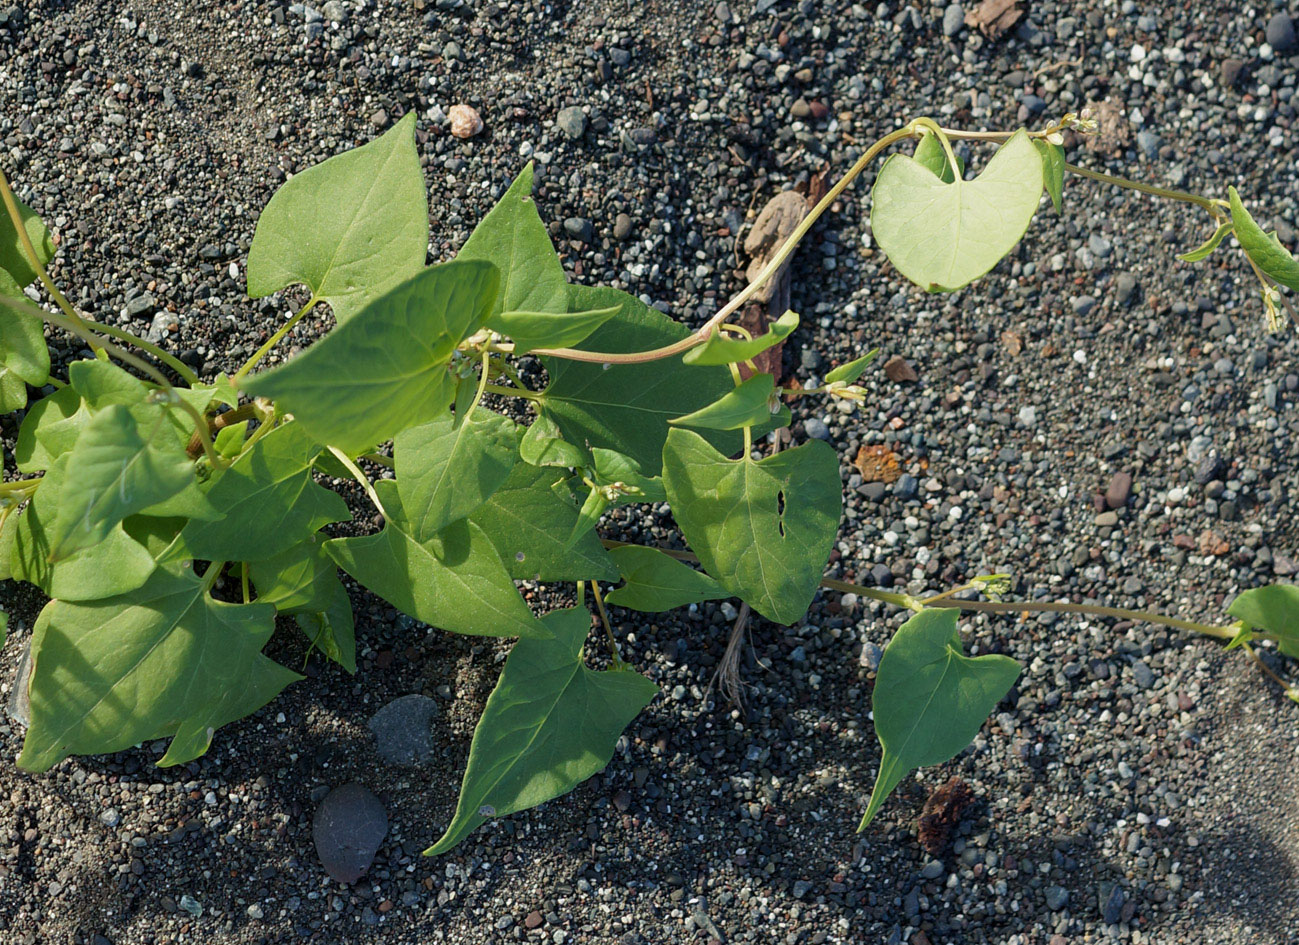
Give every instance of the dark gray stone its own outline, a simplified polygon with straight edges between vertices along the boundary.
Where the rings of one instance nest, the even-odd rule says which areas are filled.
[[[959,34],[964,27],[965,12],[959,3],[951,3],[945,8],[942,19],[942,32],[947,37],[954,37]]]
[[[1293,20],[1286,12],[1280,12],[1272,16],[1266,27],[1265,33],[1267,41],[1277,52],[1286,52],[1296,45],[1296,34]]]
[[[417,764],[425,761],[432,755],[431,722],[439,710],[434,699],[418,694],[410,694],[394,700],[375,713],[368,724],[374,735],[378,754],[389,764]]]
[[[384,806],[369,789],[357,782],[349,782],[332,790],[319,805],[313,820],[313,839],[322,865],[335,881],[346,884],[354,883],[367,871],[388,830],[388,817]]]
[[[571,106],[560,110],[556,117],[556,125],[569,140],[576,140],[581,138],[585,132],[587,125],[587,117],[581,108],[577,106]]]

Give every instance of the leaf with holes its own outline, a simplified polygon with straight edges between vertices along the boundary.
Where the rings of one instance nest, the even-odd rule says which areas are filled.
[[[274,607],[262,604],[237,605],[212,600],[203,580],[190,573],[176,574],[160,569],[144,586],[123,596],[81,603],[52,600],[39,615],[32,638],[31,721],[18,763],[25,770],[43,772],[70,754],[97,754],[120,750],[145,740],[170,736],[173,740],[159,765],[167,766],[191,760],[206,752],[215,729],[259,709],[299,676],[260,654],[274,627]]]
[[[916,768],[943,763],[958,754],[974,739],[983,723],[1022,672],[1020,664],[1007,656],[987,655],[974,658],[965,657],[957,628],[958,610],[932,607],[913,616],[896,632],[879,665],[872,700],[874,724],[883,749],[878,776],[859,831],[869,825],[885,799],[909,772]]]
[[[551,612],[543,620],[553,637],[545,640],[520,640],[511,652],[475,730],[455,814],[444,834],[425,854],[435,855],[447,852],[485,821],[533,807],[566,793],[606,766],[624,729],[659,692],[656,684],[627,667],[596,672],[584,665],[583,646],[591,625],[590,613],[582,607]]]
[[[989,271],[1018,244],[1037,210],[1043,187],[1043,160],[1021,128],[998,150],[984,170],[974,180],[945,183],[928,168],[906,155],[893,154],[882,167],[872,190],[871,232],[898,272],[928,291],[956,291]]]
[[[664,450],[664,481],[675,518],[706,571],[731,593],[749,603],[759,613],[776,623],[792,624],[803,616],[815,593],[837,532],[842,505],[838,460],[832,448],[817,440],[756,462],[751,459],[728,460],[693,431],[673,429]]]
[[[305,284],[316,297],[329,304],[339,324],[345,322],[387,291],[416,274],[424,266],[428,247],[428,213],[423,174],[415,142],[415,114],[410,112],[380,138],[327,160],[295,175],[277,190],[259,217],[247,262],[248,296],[258,299],[296,283]]]

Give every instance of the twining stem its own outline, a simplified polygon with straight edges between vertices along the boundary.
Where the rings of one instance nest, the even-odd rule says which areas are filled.
[[[1065,163],[1064,168],[1073,174],[1117,186],[1164,198],[1190,203],[1205,209],[1217,220],[1223,219],[1222,207],[1229,206],[1226,202],[1178,190],[1163,188]]]
[[[94,330],[134,345],[169,366],[191,386],[200,383],[197,375],[185,364],[161,348],[125,330],[89,319],[79,313],[53,282],[40,261],[26,228],[7,178],[0,168],[0,196],[31,264],[48,293],[65,315],[83,328],[90,330],[90,325],[94,325]],[[81,335],[95,352],[103,348],[97,337]]]
[[[605,631],[612,658],[615,666],[623,666],[624,662],[621,656],[617,639],[613,632],[608,616],[603,597],[600,591],[597,581],[591,581],[592,594],[597,606],[598,612]]]
[[[236,386],[288,333],[299,322],[311,311],[320,300],[314,294],[311,299],[262,345],[238,370],[232,379]]]

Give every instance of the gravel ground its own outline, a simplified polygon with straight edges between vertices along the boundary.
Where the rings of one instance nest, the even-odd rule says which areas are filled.
[[[1299,749],[1296,711],[1243,659],[1168,631],[1074,618],[974,619],[963,623],[971,650],[1009,652],[1029,667],[968,753],[904,786],[865,835],[854,834],[879,758],[868,720],[871,669],[900,616],[827,596],[794,628],[754,625],[743,713],[707,690],[729,630],[725,605],[651,618],[614,611],[627,654],[665,693],[631,727],[608,769],[566,798],[488,826],[438,860],[418,855],[449,820],[472,727],[507,647],[431,632],[357,591],[359,672],[354,678],[313,659],[306,679],[254,717],[221,730],[206,758],[160,770],[161,745],[65,763],[40,778],[0,765],[0,939],[7,943],[600,942],[1163,943],[1299,943],[1299,800],[1292,782]],[[538,162],[538,200],[575,281],[625,286],[695,324],[739,286],[734,244],[747,216],[774,193],[849,162],[898,118],[925,112],[959,127],[1011,127],[1110,99],[1118,132],[1110,152],[1071,148],[1071,161],[1219,194],[1233,180],[1293,246],[1298,44],[1280,4],[1044,1],[996,44],[963,27],[955,4],[573,0],[332,0],[319,8],[258,0],[117,3],[62,1],[0,6],[0,161],[62,238],[54,276],[87,311],[162,339],[205,372],[234,368],[292,310],[295,299],[244,300],[242,268],[258,211],[286,175],[369,138],[414,107],[432,201],[433,259],[448,258],[526,158]],[[1018,591],[1216,618],[1235,591],[1295,575],[1299,362],[1293,331],[1266,337],[1248,267],[1226,252],[1195,269],[1171,258],[1205,236],[1205,220],[1188,210],[1071,179],[1062,219],[1047,209],[1013,257],[971,290],[928,297],[903,284],[863,237],[868,198],[858,185],[798,255],[793,306],[805,316],[785,365],[802,382],[874,344],[914,365],[916,383],[867,375],[874,396],[861,411],[800,414],[794,435],[826,437],[843,456],[848,502],[834,569],[859,582],[936,589],[978,573],[1013,571]],[[357,779],[386,805],[391,829],[365,879],[346,887],[327,877],[312,846],[311,816],[328,789]],[[368,722],[381,707],[413,693],[435,700],[430,757],[413,765],[383,761]],[[916,817],[929,789],[958,774],[977,798],[938,860],[917,845]],[[40,599],[8,586],[0,597],[15,619],[0,665],[6,693]],[[905,475],[890,485],[864,481],[849,463],[863,444],[893,450]],[[468,141],[448,135],[446,112],[460,102],[480,109],[486,130]],[[616,522],[629,537],[656,538],[670,522],[652,516]],[[16,757],[22,729],[2,718],[0,752]],[[1132,475],[1131,496],[1105,507],[1116,473]],[[298,666],[302,649],[287,634],[272,655]],[[304,346],[328,324],[315,318],[292,337]]]

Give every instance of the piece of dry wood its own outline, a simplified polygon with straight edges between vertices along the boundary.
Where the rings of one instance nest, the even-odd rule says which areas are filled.
[[[950,839],[953,829],[958,825],[965,810],[975,800],[971,787],[955,776],[936,789],[925,802],[919,821],[918,838],[920,844],[931,856],[938,857],[942,855]]]
[[[794,191],[784,191],[771,199],[763,208],[744,241],[743,248],[750,258],[745,277],[751,284],[755,281],[809,212],[807,198]],[[788,261],[760,288],[741,311],[736,322],[755,336],[766,333],[771,322],[788,310],[790,299],[790,280]],[[782,377],[783,342],[757,356],[753,361],[760,372],[771,373],[778,384]],[[749,372],[742,366],[742,372],[746,377]]]
[[[964,24],[978,29],[986,38],[995,39],[1001,36],[1021,19],[1024,12],[1019,6],[1019,0],[985,0],[979,6],[966,13]]]

